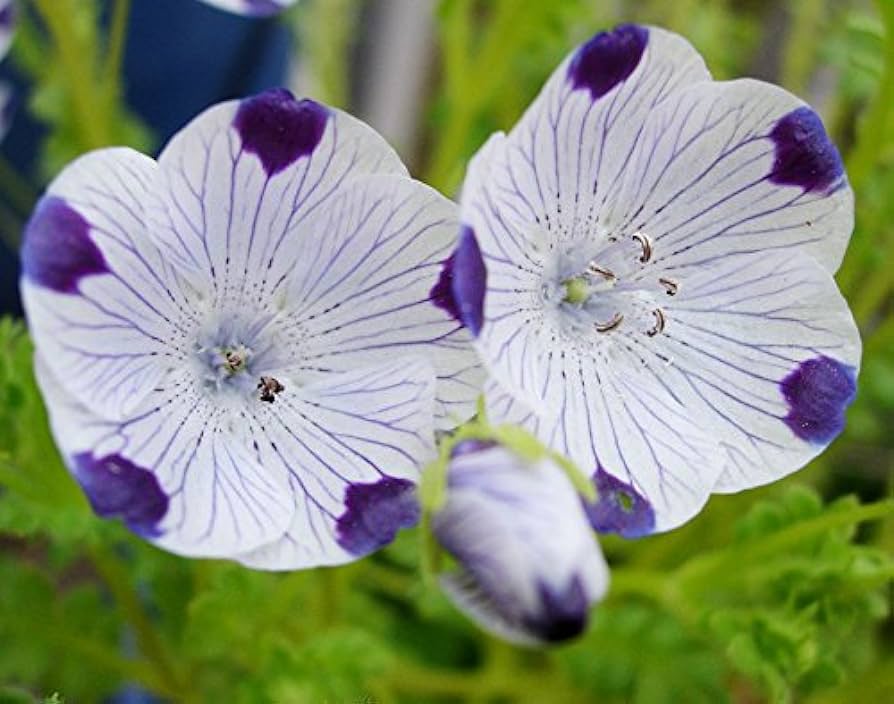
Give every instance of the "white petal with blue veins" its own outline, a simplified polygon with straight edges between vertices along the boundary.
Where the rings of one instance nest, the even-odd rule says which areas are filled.
[[[421,357],[406,357],[396,362],[329,376],[288,396],[284,393],[269,409],[261,409],[250,417],[247,427],[257,447],[258,459],[266,467],[281,466],[289,473],[289,501],[294,504],[294,520],[280,540],[237,558],[246,565],[262,569],[293,569],[324,564],[340,564],[357,558],[339,541],[338,522],[348,509],[346,495],[352,485],[373,483],[387,477],[417,481],[420,468],[435,457],[433,421],[434,377],[432,366]]]

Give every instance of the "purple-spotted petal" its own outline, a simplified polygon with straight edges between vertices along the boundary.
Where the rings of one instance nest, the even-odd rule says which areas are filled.
[[[66,463],[83,488],[96,512],[102,516],[120,516],[131,529],[172,552],[195,557],[231,557],[234,552],[247,551],[278,538],[288,527],[294,508],[288,498],[286,471],[275,465],[262,467],[244,441],[244,430],[230,426],[207,400],[186,392],[190,381],[183,375],[156,389],[133,414],[117,422],[99,417],[65,390],[39,354],[34,367],[47,405],[54,437]]]
[[[854,381],[862,347],[856,325],[830,274],[811,257],[768,252],[731,258],[686,280],[666,312],[669,321],[661,342],[674,363],[664,380],[685,401],[689,409],[720,442],[726,456],[726,467],[717,490],[735,491],[776,480],[797,469],[819,453],[844,426],[844,410],[854,396]]]
[[[126,149],[107,149],[83,156],[60,173],[36,208],[25,230],[22,252],[22,292],[31,332],[53,374],[66,389],[98,415],[113,418],[134,410],[181,352],[176,341],[194,324],[178,275],[169,265],[145,226],[144,205],[148,185],[154,177],[156,166],[153,160]]]
[[[602,216],[607,230],[624,237],[638,231],[650,237],[653,247],[651,266],[642,272],[659,269],[668,276],[681,275],[689,268],[709,265],[732,254],[764,251],[797,250],[811,254],[833,273],[839,266],[853,226],[853,198],[837,150],[828,137],[818,116],[798,98],[770,84],[747,79],[704,83],[676,93],[649,116],[625,174],[623,185]]]
[[[579,498],[562,470],[549,460],[529,464],[503,447],[486,444],[453,453],[448,470],[447,504],[433,517],[432,528],[440,544],[457,559],[458,569],[442,576],[442,587],[456,605],[490,631],[506,639],[523,644],[540,644],[562,641],[580,634],[586,626],[590,606],[604,595],[608,581],[608,569],[589,526]]]
[[[266,17],[274,15],[294,4],[298,0],[203,0],[205,3],[230,12],[243,15],[258,17]]]
[[[279,540],[237,558],[247,566],[263,569],[294,569],[316,565],[346,563],[391,541],[399,528],[410,525],[417,514],[410,488],[418,479],[419,470],[434,457],[433,406],[435,378],[430,364],[421,358],[410,357],[390,364],[327,377],[287,397],[284,393],[276,403],[255,413],[247,422],[263,467],[284,467],[289,473],[288,500],[294,504],[294,520]]]

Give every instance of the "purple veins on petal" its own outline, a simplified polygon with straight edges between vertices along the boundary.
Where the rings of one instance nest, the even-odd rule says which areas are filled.
[[[599,33],[579,47],[568,69],[568,75],[575,90],[588,89],[593,100],[600,98],[630,76],[639,64],[648,42],[649,36],[648,29],[635,25],[622,25],[610,31]]]
[[[245,150],[258,156],[268,176],[274,176],[302,157],[310,155],[321,141],[331,112],[326,107],[310,99],[296,100],[290,92],[284,89],[273,89],[243,101],[235,117],[234,125],[239,133]]]
[[[645,497],[640,494],[630,485],[608,473],[600,465],[592,477],[598,495],[595,502],[585,504],[585,509],[591,524],[596,531],[616,533],[626,538],[636,538],[651,534],[655,527],[655,515],[653,507]]]
[[[856,369],[827,356],[820,356],[801,363],[781,382],[781,390],[790,410],[783,420],[799,438],[813,444],[825,445],[832,441],[843,429],[845,424],[845,410],[856,396]]]
[[[808,192],[831,192],[842,183],[844,172],[840,154],[829,138],[818,115],[808,107],[800,107],[787,114],[777,122],[770,134],[775,146],[775,159],[769,178],[774,184],[799,186]]]
[[[161,533],[157,526],[168,511],[169,498],[162,490],[154,474],[116,453],[97,458],[89,451],[72,456],[73,473],[85,492],[94,511],[101,517],[120,517],[133,532],[145,537],[158,537]]]
[[[78,285],[81,279],[91,275],[103,274],[109,271],[103,255],[90,236],[90,224],[61,198],[49,194],[40,201],[26,226],[21,254],[23,274],[35,284],[63,293],[79,293]]]
[[[484,300],[486,289],[487,272],[479,245],[474,232],[470,227],[462,226],[458,245],[452,256],[452,273],[451,288],[453,301],[451,310],[455,310],[457,319],[467,327],[473,336],[477,337],[480,333],[483,323]],[[433,294],[438,285],[432,290]],[[447,309],[444,305],[440,306]]]
[[[392,542],[400,529],[414,526],[420,518],[420,510],[413,483],[407,480],[393,477],[385,477],[374,483],[352,484],[348,486],[345,495],[346,510],[338,519],[336,526],[337,541],[347,551],[357,556],[368,554]]]

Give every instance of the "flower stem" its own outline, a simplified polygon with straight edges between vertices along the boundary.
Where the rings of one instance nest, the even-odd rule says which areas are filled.
[[[162,642],[127,578],[118,561],[104,546],[95,545],[88,548],[88,553],[98,573],[108,587],[115,601],[134,630],[139,649],[152,665],[164,687],[168,691],[177,692],[184,701],[192,698],[185,696],[186,689],[169,659]]]
[[[107,98],[111,106],[120,94],[122,87],[122,70],[131,4],[131,0],[116,0],[112,16],[105,60],[103,82],[107,89]]]
[[[82,46],[77,34],[72,28],[70,20],[72,16],[71,0],[33,0],[34,6],[46,25],[57,51],[62,70],[66,77],[66,83],[71,89],[72,108],[78,116],[77,123],[82,131],[82,146],[84,151],[108,145],[108,126],[105,117],[104,102],[99,99],[97,81],[91,62],[94,53]]]

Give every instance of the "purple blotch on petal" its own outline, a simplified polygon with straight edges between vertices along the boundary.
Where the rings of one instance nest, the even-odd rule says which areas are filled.
[[[458,245],[452,256],[452,277],[451,286],[453,306],[459,321],[465,325],[474,337],[479,336],[483,322],[487,274],[483,258],[474,231],[469,226],[462,226]]]
[[[358,556],[368,554],[392,542],[400,529],[411,527],[417,523],[420,517],[420,509],[413,483],[405,479],[386,477],[374,483],[348,485],[345,495],[346,511],[338,518],[336,526],[337,542],[347,551]]]
[[[26,226],[21,254],[23,274],[34,283],[66,294],[77,293],[80,280],[85,277],[109,272],[102,253],[90,237],[90,224],[61,198],[49,195],[41,199]]]
[[[843,430],[845,423],[845,410],[856,396],[856,369],[827,356],[820,356],[801,363],[781,382],[781,390],[790,410],[784,420],[797,437],[810,443],[822,445],[828,444]]]
[[[654,531],[655,523],[654,509],[649,502],[630,485],[613,476],[598,466],[592,478],[597,492],[596,502],[585,502],[585,509],[591,524],[596,531],[606,533],[616,533],[626,538],[635,538],[647,535]]]
[[[321,141],[326,125],[331,113],[326,107],[310,99],[296,100],[290,92],[284,89],[273,89],[243,101],[235,117],[234,125],[240,135],[245,150],[258,156],[269,177],[277,174],[302,157],[310,155]]]
[[[118,454],[108,455],[98,458],[88,451],[72,456],[72,470],[88,498],[93,509],[100,517],[120,517],[133,532],[145,537],[156,537],[161,534],[157,525],[167,512],[169,504],[168,496],[163,492],[154,474]]]
[[[646,28],[630,24],[617,26],[613,31],[599,33],[578,48],[569,66],[568,75],[575,90],[589,89],[592,100],[600,98],[630,76],[639,64],[648,42],[649,34]]]
[[[556,590],[540,580],[537,585],[537,592],[539,599],[539,609],[537,613],[527,615],[523,620],[527,629],[547,643],[556,643],[576,637],[586,629],[588,619],[589,603],[583,584],[579,576],[575,575],[563,590]]]
[[[796,109],[781,118],[770,132],[775,148],[775,159],[769,178],[771,182],[782,185],[796,185],[808,192],[821,192],[830,193],[842,184],[844,172],[840,154],[829,138],[819,117],[814,111],[805,106]]]
[[[447,313],[450,317],[459,322],[461,322],[460,312],[452,291],[455,254],[454,252],[447,259],[443,261],[441,271],[437,281],[429,293],[429,297],[433,304]]]

